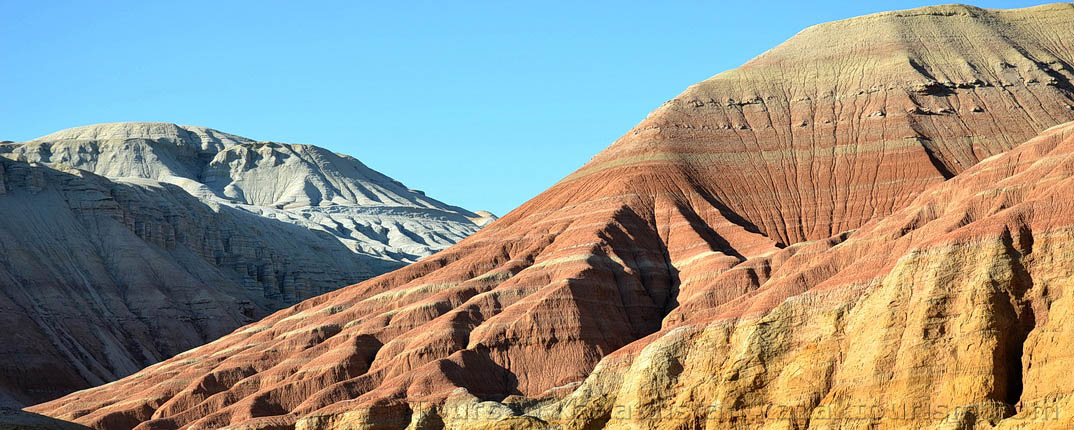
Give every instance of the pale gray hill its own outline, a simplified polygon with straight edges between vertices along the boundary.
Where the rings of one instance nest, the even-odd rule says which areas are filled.
[[[201,199],[230,205],[258,214],[334,235],[354,252],[404,263],[412,262],[452,245],[480,228],[488,218],[436,200],[368,167],[353,157],[335,153],[315,146],[256,141],[206,128],[162,123],[114,123],[78,127],[54,133],[26,142],[0,145],[0,153],[10,158],[76,168],[111,178],[144,178],[177,185]]]
[[[173,178],[186,178],[195,179],[200,175],[204,165],[217,153],[229,147],[245,143],[255,143],[251,140],[205,128],[164,123],[111,123],[72,128],[60,131],[23,143],[10,143],[0,150],[25,156],[28,161],[63,164],[108,177],[140,177],[169,182]]]
[[[205,343],[294,302],[397,268],[398,262],[354,253],[334,236],[222,204],[197,199],[177,186],[148,179],[111,180],[85,171],[0,159],[0,327],[0,404],[31,404],[75,390],[111,381],[177,353]]]
[[[491,214],[479,214],[439,202],[368,167],[356,159],[313,146],[256,141],[205,128],[161,123],[117,123],[74,128],[25,142],[0,142],[0,326],[8,329],[0,334],[0,405],[20,406],[48,400],[75,390],[112,381],[182,351],[207,343],[235,328],[302,300],[385,273],[449,246],[476,231]]]

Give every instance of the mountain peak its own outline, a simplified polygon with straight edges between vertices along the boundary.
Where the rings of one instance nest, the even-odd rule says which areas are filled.
[[[183,141],[197,143],[204,150],[217,150],[237,144],[254,142],[254,140],[204,127],[179,125],[171,123],[159,122],[118,122],[96,124],[70,128],[55,132],[32,140],[33,141],[81,141],[91,140],[98,141],[138,139]]]
[[[114,178],[142,178],[174,183],[199,196],[213,196],[236,203],[277,208],[334,205],[377,207],[400,207],[444,210],[465,217],[474,217],[474,213],[438,201],[370,168],[356,158],[312,145],[258,141],[208,128],[159,122],[118,122],[83,126],[63,130],[25,142],[5,145],[0,151],[22,156],[28,161],[65,165]]]
[[[112,123],[73,128],[25,142],[0,143],[0,246],[0,290],[21,292],[0,298],[0,305],[17,340],[0,336],[0,356],[18,356],[21,360],[0,363],[0,406],[41,401],[78,389],[107,382],[224,334],[242,324],[294,303],[404,266],[458,242],[479,229],[488,219],[461,208],[442,203],[370,168],[354,158],[311,145],[258,142],[208,128],[161,123]],[[50,376],[33,380],[17,376],[30,367]]]
[[[85,170],[108,178],[128,180],[142,179],[178,185],[189,193],[206,201],[239,206],[250,211],[332,234],[356,252],[399,262],[414,261],[460,240],[479,228],[476,215],[465,209],[438,201],[367,166],[355,158],[310,145],[258,141],[208,128],[155,122],[119,122],[76,127],[50,134],[30,141],[0,145],[0,154],[13,159]]]
[[[726,71],[693,85],[661,107],[571,177],[671,158],[684,169],[712,175],[708,179],[721,202],[738,211],[743,219],[782,244],[821,239],[855,227],[898,204],[910,189],[953,176],[983,159],[1006,151],[1074,113],[1074,71],[1069,66],[1074,44],[1054,35],[1074,32],[1074,5],[1061,4],[1014,10],[993,10],[951,5],[869,15],[810,27],[738,68]],[[887,158],[888,170],[862,171],[839,156],[851,154],[878,154],[893,151],[907,155],[900,159]],[[854,195],[827,195],[833,188],[869,189],[888,182],[893,190]],[[756,187],[740,175],[748,173],[761,177]],[[885,176],[898,170],[900,178]]]

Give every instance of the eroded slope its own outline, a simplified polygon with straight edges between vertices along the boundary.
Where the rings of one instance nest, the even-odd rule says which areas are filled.
[[[480,228],[469,218],[479,218],[475,213],[437,201],[368,167],[356,159],[314,146],[256,141],[206,128],[162,123],[111,123],[72,128],[26,142],[0,145],[0,153],[6,153],[9,158],[76,168],[111,178],[142,178],[178,185],[201,200],[232,205],[249,212],[331,234],[358,254],[407,264],[452,245]]]
[[[904,205],[920,190],[1035,136],[1041,130],[1074,118],[1071,7],[1068,3],[1014,11],[994,11],[955,5],[884,13],[814,26],[745,64],[695,85],[666,104],[567,181],[598,170],[625,165],[674,164],[687,168],[705,191],[782,244],[824,238],[852,228]]]
[[[718,276],[704,291],[685,299],[659,332],[612,353],[571,395],[520,411],[564,428],[585,428],[596,422],[607,428],[959,428],[1066,428],[1074,412],[1074,387],[1070,385],[1071,342],[1074,230],[1073,204],[1068,197],[1074,190],[1074,123],[1055,128],[1003,155],[989,159],[921,195],[902,210],[845,235],[799,245],[745,263]],[[744,287],[749,293],[728,299],[725,290]]]
[[[206,204],[173,185],[145,180],[112,181],[87,172],[71,169],[61,170],[0,158],[0,313],[5,331],[0,337],[0,403],[30,404],[125,376],[147,365],[209,341],[298,300],[331,291],[334,285],[354,279],[369,278],[396,266],[393,261],[357,257],[333,237],[222,205]]]
[[[886,254],[838,245],[859,233],[844,233],[926,198],[918,194],[1055,124],[1073,119],[1070,81],[1074,47],[1063,35],[1074,34],[1074,8],[1066,4],[1011,11],[948,6],[875,15],[813,27],[742,67],[696,85],[654,113],[576,173],[454,247],[398,271],[298,304],[214,342],[104,387],[78,393],[32,410],[100,428],[371,428],[501,425],[537,428],[547,423],[585,428],[620,425],[690,427],[706,424],[694,414],[680,420],[652,418],[655,408],[683,404],[691,411],[711,400],[735,413],[754,410],[775,400],[815,406],[830,393],[818,387],[832,387],[846,347],[828,326],[813,329],[779,313],[781,303],[805,303],[788,311],[794,317],[850,320],[822,306],[820,296],[847,310],[904,251],[920,243],[875,240]],[[1014,372],[1003,366],[1003,380],[982,378],[996,369],[982,367],[967,380],[977,384],[949,399],[991,401],[966,421],[998,419],[1015,411]],[[993,303],[997,313],[973,313],[974,323],[993,331],[1016,326],[1024,334],[1024,299],[1004,310],[998,294],[962,297],[957,300]],[[884,366],[898,351],[899,340],[876,356],[864,351],[841,377],[882,381]],[[893,400],[924,393],[916,381],[901,392],[888,385],[844,385],[843,399],[874,398],[872,390],[886,389]],[[861,310],[861,325],[891,317],[889,338],[901,339],[903,314],[887,311],[883,302]],[[760,335],[733,336],[739,328],[768,316]],[[824,288],[837,273],[849,278],[852,293]],[[612,421],[615,406],[630,403],[640,413]],[[1013,353],[1010,338],[980,351]],[[712,422],[714,428],[758,423],[737,418]],[[791,336],[830,341],[816,348]],[[803,428],[804,421],[783,421],[769,424]],[[935,322],[954,317],[924,312]],[[702,343],[695,330],[715,336]],[[842,270],[850,260],[860,272]],[[727,389],[706,383],[725,380]],[[1003,189],[977,188],[986,195]]]

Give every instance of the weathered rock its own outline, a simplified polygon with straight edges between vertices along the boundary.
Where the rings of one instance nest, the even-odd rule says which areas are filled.
[[[480,216],[436,201],[370,169],[354,159],[311,146],[262,143],[204,128],[157,123],[121,123],[75,128],[28,142],[0,145],[0,227],[0,305],[8,332],[0,336],[0,391],[0,405],[26,405],[52,399],[75,390],[111,381],[182,351],[203,344],[271,312],[334,289],[379,275],[455,242],[480,228],[467,218]]]
[[[214,339],[281,307],[329,291],[350,280],[368,278],[398,266],[394,261],[359,256],[330,236],[226,206],[204,203],[175,186],[146,180],[115,182],[84,171],[60,170],[0,158],[0,171],[8,193],[0,197],[0,316],[8,330],[0,336],[0,370],[0,404],[25,404],[49,399],[82,388],[108,382],[182,351]]]
[[[34,162],[73,167],[111,178],[144,178],[177,185],[205,201],[231,205],[267,217],[295,224],[335,236],[355,252],[382,259],[408,263],[450,246],[481,227],[471,220],[481,217],[464,209],[442,203],[369,168],[356,159],[314,146],[255,141],[206,128],[162,123],[111,123],[72,128],[23,143],[0,145],[0,153]]]
[[[1074,57],[1074,5],[1055,5],[1011,11],[993,11],[955,5],[879,14],[812,27],[744,66],[688,88],[580,169],[544,193],[448,250],[386,275],[300,303],[215,341],[113,383],[33,407],[32,411],[104,429],[240,428],[348,429],[361,428],[848,428],[905,427],[968,428],[1054,422],[1017,420],[1042,404],[1070,414],[1069,384],[1055,382],[1066,368],[1066,286],[1074,221],[1066,198],[1074,189],[1074,125],[1057,128],[1005,154],[1044,129],[1073,119],[1070,65]],[[904,419],[872,416],[874,406],[894,411],[915,405],[929,412]]]
[[[666,318],[661,331],[607,356],[586,381],[558,402],[522,412],[566,428],[583,428],[598,417],[606,428],[994,428],[1066,428],[1073,415],[1074,386],[1070,385],[1070,316],[1074,309],[1071,298],[1074,218],[1067,197],[1074,189],[1074,123],[1068,123],[924,192],[903,209],[842,236],[793,246],[769,256],[756,258],[718,276],[686,300]],[[768,268],[764,275],[745,282],[735,271]],[[729,300],[721,299],[731,287],[750,291]]]

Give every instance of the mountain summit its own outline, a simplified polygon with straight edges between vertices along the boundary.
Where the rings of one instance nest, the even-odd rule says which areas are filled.
[[[57,132],[23,143],[0,146],[0,153],[7,152],[9,157],[32,162],[71,167],[114,179],[139,178],[174,184],[204,200],[223,203],[336,236],[356,252],[403,263],[411,262],[451,245],[477,230],[470,220],[482,218],[475,213],[440,202],[368,167],[353,157],[335,153],[316,146],[256,141],[206,128],[165,123],[112,123],[73,128]]]
[[[104,429],[245,428],[249,429],[500,428],[876,428],[893,425],[927,428],[981,428],[1023,425],[1038,405],[1069,413],[1073,391],[1057,381],[1068,362],[1069,278],[1070,210],[1072,142],[1070,125],[1045,130],[1074,119],[1074,5],[1060,4],[1015,10],[990,10],[953,5],[877,14],[812,27],[752,61],[689,88],[658,109],[574,174],[459,244],[405,268],[301,303],[115,383],[30,408],[35,412]]]

